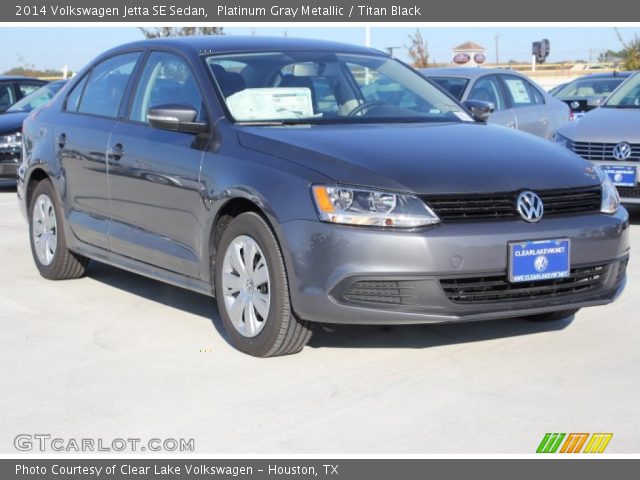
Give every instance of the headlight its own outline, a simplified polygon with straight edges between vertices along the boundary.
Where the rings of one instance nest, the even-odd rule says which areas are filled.
[[[327,222],[350,225],[409,228],[435,224],[441,221],[427,205],[414,195],[341,186],[330,186],[316,185],[312,188],[313,198],[321,220]]]
[[[571,145],[571,141],[566,137],[556,132],[553,136],[552,141],[557,144],[566,148],[570,149]]]
[[[594,170],[601,182],[602,197],[601,202],[601,213],[612,214],[616,213],[620,205],[620,198],[617,189],[607,174],[597,165],[593,165]]]
[[[0,136],[0,148],[9,149],[20,149],[22,144],[22,136],[21,132],[17,132],[12,134]]]

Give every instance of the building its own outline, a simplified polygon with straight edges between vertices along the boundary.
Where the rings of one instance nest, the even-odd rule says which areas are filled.
[[[468,41],[452,49],[452,63],[456,65],[464,66],[468,67],[479,66],[485,63],[486,57],[487,49],[471,41]]]

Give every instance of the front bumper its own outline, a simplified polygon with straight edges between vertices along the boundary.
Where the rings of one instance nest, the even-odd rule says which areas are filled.
[[[547,218],[537,224],[514,221],[475,222],[442,224],[419,232],[400,232],[341,226],[303,220],[286,222],[282,225],[283,247],[289,273],[290,291],[294,312],[302,319],[327,323],[378,324],[400,324],[466,321],[510,317],[610,303],[622,292],[626,281],[625,268],[629,253],[628,214],[622,207],[616,215],[592,214]],[[463,302],[446,290],[452,279],[465,280],[479,278],[492,280],[506,275],[508,264],[507,244],[511,241],[545,239],[571,238],[571,266],[577,273],[593,267],[599,269],[598,283],[588,289],[545,290],[545,295],[531,296],[525,293],[514,298],[488,296],[483,303]]]

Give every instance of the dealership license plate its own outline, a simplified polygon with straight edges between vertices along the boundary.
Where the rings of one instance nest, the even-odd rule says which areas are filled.
[[[637,182],[637,172],[635,166],[618,166],[606,165],[602,167],[609,176],[615,186],[628,187],[635,187]]]
[[[570,272],[570,239],[553,239],[551,240],[544,240],[513,242],[509,243],[509,282],[537,281],[561,278],[569,276]]]

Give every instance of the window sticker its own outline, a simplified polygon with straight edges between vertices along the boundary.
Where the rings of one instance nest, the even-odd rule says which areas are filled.
[[[526,88],[525,83],[518,79],[510,80],[512,79],[508,79],[505,81],[509,89],[514,102],[514,103],[519,104],[527,104],[532,103],[529,93]]]
[[[303,87],[293,88],[249,88],[236,93],[227,98],[227,106],[236,120],[241,121],[266,120],[275,120],[310,117],[314,116],[311,92],[309,88]]]

